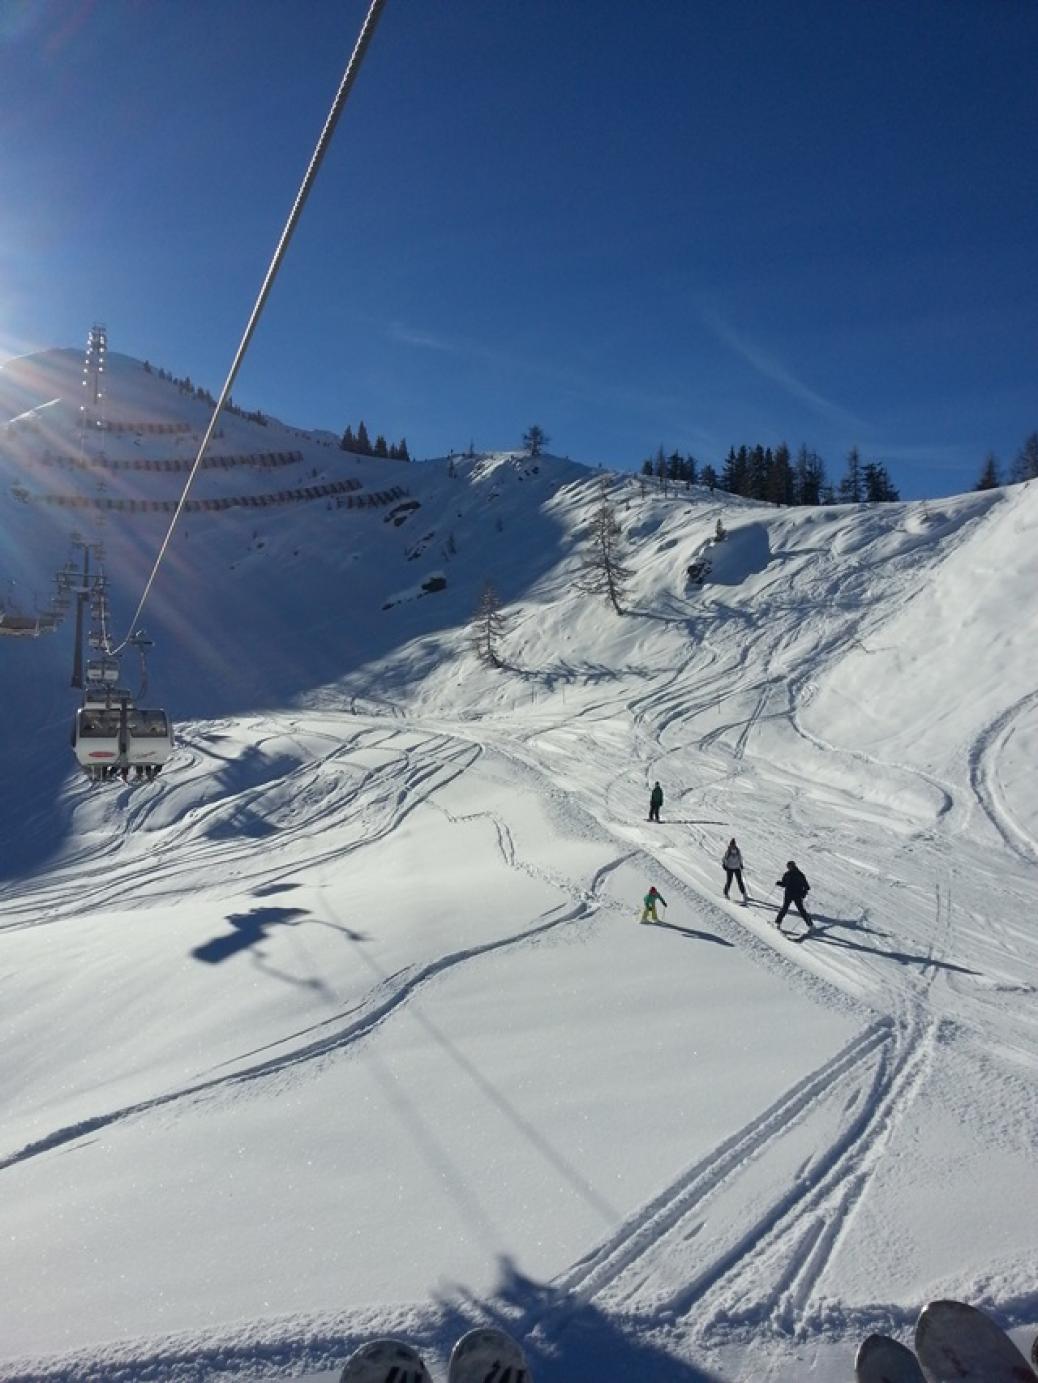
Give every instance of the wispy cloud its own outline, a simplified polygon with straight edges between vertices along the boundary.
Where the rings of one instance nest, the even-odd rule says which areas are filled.
[[[778,384],[794,397],[806,403],[821,416],[832,422],[859,432],[866,428],[867,424],[855,414],[822,395],[796,376],[779,360],[740,333],[712,309],[702,308],[701,320],[726,346],[763,376]]]
[[[627,381],[620,383],[541,357],[528,357],[506,348],[459,336],[451,336],[396,321],[384,328],[388,338],[401,344],[489,364],[517,376],[521,374],[547,381],[572,398],[599,405],[619,402],[654,417],[671,413],[688,405],[685,398],[657,391],[641,389]]]
[[[464,353],[465,347],[460,343],[438,334],[397,322],[392,322],[387,329],[387,335],[395,341],[419,348],[432,350],[443,353],[458,354]]]

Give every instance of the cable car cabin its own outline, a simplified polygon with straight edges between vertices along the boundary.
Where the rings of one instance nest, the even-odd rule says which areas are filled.
[[[98,704],[100,699],[95,692],[76,713],[72,741],[77,760],[95,782],[115,775],[127,779],[132,772],[136,779],[154,777],[173,752],[173,727],[166,712],[162,709],[134,707],[127,696],[117,703]]]
[[[127,688],[117,687],[109,687],[98,683],[87,687],[84,693],[83,704],[87,707],[96,707],[118,709],[124,701],[132,708],[134,701],[133,695]]]
[[[118,682],[120,670],[118,660],[106,657],[88,660],[86,668],[86,679],[88,683],[95,684],[100,683],[113,686]]]
[[[153,768],[156,772],[170,757],[174,744],[172,725],[166,712],[161,709],[133,708],[127,712],[127,761],[131,767]]]
[[[92,779],[101,779],[118,768],[121,755],[121,732],[122,710],[120,706],[91,706],[85,705],[76,712],[73,730],[72,743],[77,760]]]
[[[41,630],[39,617],[35,616],[25,616],[6,613],[0,610],[0,635],[27,637],[37,637]]]

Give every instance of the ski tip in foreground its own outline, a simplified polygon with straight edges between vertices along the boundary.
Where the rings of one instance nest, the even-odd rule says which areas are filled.
[[[340,1376],[339,1383],[433,1383],[421,1358],[411,1347],[400,1341],[392,1339],[378,1339],[361,1346],[348,1360]]]
[[[962,1380],[966,1383],[1035,1383],[1035,1376],[1024,1357],[1004,1332],[983,1312],[962,1302],[943,1300],[929,1303],[920,1314],[915,1333],[916,1351],[927,1383],[949,1383],[953,1380]]]
[[[871,1334],[863,1341],[858,1351],[855,1362],[855,1373],[856,1383],[924,1383],[924,1377],[916,1358],[910,1349],[890,1337],[880,1334]]]
[[[523,1351],[514,1339],[501,1330],[491,1327],[480,1327],[470,1331],[457,1342],[451,1354],[448,1371],[448,1383],[532,1383]]]

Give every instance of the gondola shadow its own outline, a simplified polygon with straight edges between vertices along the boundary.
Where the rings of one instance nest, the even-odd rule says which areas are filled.
[[[274,925],[294,925],[299,918],[310,915],[307,909],[268,907],[252,909],[249,913],[231,914],[226,918],[234,930],[227,934],[216,937],[191,950],[190,955],[195,959],[207,964],[218,964],[230,957],[254,946],[267,937],[267,928]]]

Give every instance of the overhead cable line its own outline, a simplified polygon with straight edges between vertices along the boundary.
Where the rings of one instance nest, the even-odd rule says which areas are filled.
[[[186,503],[190,489],[212,437],[218,419],[232,388],[312,186],[330,143],[340,116],[350,93],[386,0],[372,0],[369,7],[337,92],[271,261],[243,335],[184,486],[182,493],[132,619],[126,636],[112,653],[119,653],[131,639],[173,535],[174,529]]]

